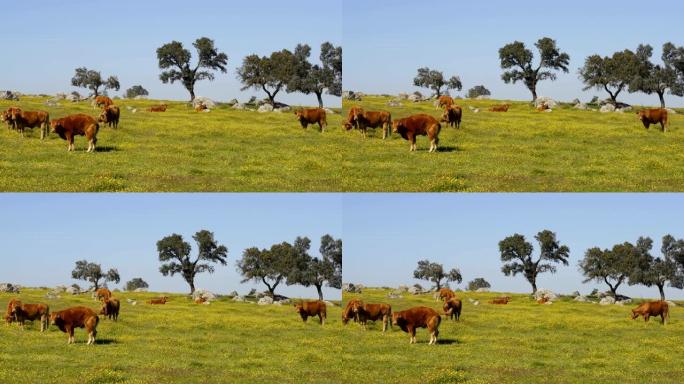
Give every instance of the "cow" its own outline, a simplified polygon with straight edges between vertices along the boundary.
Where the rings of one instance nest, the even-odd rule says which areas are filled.
[[[440,288],[438,298],[439,296],[439,300],[442,300],[447,301],[455,297],[455,294],[451,289],[447,288]]]
[[[510,106],[510,104],[505,104],[501,105],[496,105],[489,108],[489,111],[494,112],[507,112]]]
[[[201,112],[208,109],[207,106],[201,103],[200,103],[193,109],[197,112]]]
[[[318,124],[321,132],[324,132],[324,130],[327,125],[326,111],[321,108],[316,108],[312,109],[299,109],[294,112],[302,127],[306,129],[309,124]]]
[[[436,344],[439,333],[438,329],[441,322],[441,318],[438,312],[431,308],[422,306],[414,307],[407,310],[392,313],[392,324],[400,327],[405,332],[409,333],[410,337],[410,344],[416,343],[416,328],[427,328],[430,333],[430,339],[429,344]]]
[[[393,131],[394,133],[398,133],[406,140],[410,141],[410,151],[416,151],[416,136],[420,135],[423,136],[427,135],[430,142],[430,147],[429,152],[433,152],[437,150],[439,140],[438,136],[441,129],[440,123],[432,116],[425,114],[417,114],[402,119],[396,120],[392,123]]]
[[[25,321],[31,321],[40,320],[41,328],[41,332],[44,332],[48,325],[49,306],[41,303],[37,304],[23,304],[19,301],[15,301],[11,309],[10,317],[13,317],[13,320],[19,323],[23,330]]]
[[[635,113],[640,121],[641,120],[645,128],[649,129],[651,124],[660,124],[663,132],[667,132],[667,126],[669,126],[668,117],[668,111],[665,109],[645,109]]]
[[[88,338],[87,345],[94,344],[97,331],[96,329],[99,322],[99,318],[95,311],[90,308],[82,306],[76,306],[61,311],[53,312],[50,316],[50,320],[51,324],[56,326],[63,332],[68,333],[68,344],[71,344],[75,342],[74,335],[74,328],[85,328],[88,334]]]
[[[9,117],[15,129],[19,131],[24,138],[24,128],[31,128],[40,127],[41,131],[41,140],[48,136],[48,127],[50,123],[49,113],[45,111],[22,111],[22,109],[14,107],[9,109]]]
[[[108,106],[113,105],[113,100],[106,96],[97,96],[94,101],[95,106],[105,108],[110,107]]]
[[[7,130],[15,128],[14,127],[14,123],[11,118],[11,113],[10,109],[7,110],[0,113],[0,122],[4,122],[7,126]]]
[[[364,136],[367,137],[367,128],[382,128],[383,135],[383,139],[386,139],[389,134],[392,123],[391,113],[386,111],[365,111],[359,107],[353,107],[350,111],[347,122],[344,127],[349,130],[355,126],[360,129]]]
[[[197,304],[205,304],[203,303],[207,302],[206,298],[200,296],[195,299],[194,298],[194,303]]]
[[[326,304],[322,301],[305,301],[298,304],[294,304],[295,310],[298,314],[299,313],[303,321],[306,322],[308,317],[311,316],[311,317],[318,316],[320,324],[323,325],[327,317]]]
[[[390,320],[392,313],[391,305],[387,304],[365,304],[360,300],[352,303],[352,310],[358,318],[364,329],[367,329],[367,320],[373,321],[382,320],[383,328],[382,332],[385,332],[388,324],[391,326]]]
[[[449,108],[453,105],[454,101],[451,97],[447,95],[439,96],[437,109],[442,108]]]
[[[104,107],[99,117],[98,121],[107,124],[107,126],[112,127],[115,129],[119,127],[118,126],[120,115],[120,110],[118,106],[110,105],[111,106]]]
[[[536,107],[536,111],[539,112],[541,112],[552,109],[545,103],[541,103],[540,105]]]
[[[14,306],[17,305],[21,305],[21,303],[19,299],[13,298],[8,303],[6,312],[5,317],[5,321],[7,325],[8,325],[15,321],[14,310]]]
[[[106,288],[99,288],[96,290],[95,297],[98,300],[103,300],[111,298],[112,294],[112,292]]]
[[[83,114],[75,114],[59,119],[51,121],[52,132],[57,133],[60,137],[68,142],[68,151],[72,151],[75,149],[74,142],[74,135],[86,136],[89,144],[87,152],[94,152],[97,139],[97,134],[99,130],[99,126],[97,122],[93,117]]]
[[[154,106],[152,106],[146,110],[149,112],[165,112],[167,108],[167,104],[160,104],[162,105]]]
[[[354,303],[359,302],[363,303],[362,302],[361,300],[357,298],[353,298],[348,302],[347,303],[342,313],[342,321],[345,326],[349,321],[349,320],[354,319],[354,323],[359,321],[358,317],[356,313],[354,313],[353,308]]]
[[[100,314],[105,316],[111,320],[117,321],[120,309],[120,301],[115,298],[105,298],[102,302],[102,306]]]
[[[459,322],[462,309],[462,303],[460,299],[454,298],[445,301],[443,305],[443,309],[445,313],[445,315],[451,319],[455,319],[454,320]]]
[[[500,305],[504,305],[511,301],[511,297],[507,296],[502,297],[496,298],[495,298],[488,302],[491,304]]]
[[[164,296],[163,297],[152,299],[148,301],[147,300],[147,304],[154,304],[152,305],[160,304],[164,304],[168,301],[168,297]]]
[[[446,123],[450,126],[459,129],[461,124],[462,116],[462,107],[454,105],[446,108],[443,113],[441,121]]]
[[[632,309],[632,313],[631,318],[634,320],[640,316],[642,316],[647,323],[652,315],[653,317],[660,316],[662,325],[666,323],[669,318],[669,307],[667,301],[653,301],[640,304],[637,308]]]
[[[547,297],[542,297],[536,301],[538,302],[536,303],[541,304],[545,304],[550,301],[549,300]]]

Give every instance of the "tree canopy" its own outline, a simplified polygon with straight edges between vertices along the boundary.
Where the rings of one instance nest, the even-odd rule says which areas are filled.
[[[134,278],[127,282],[125,288],[126,291],[133,291],[140,288],[147,288],[149,287],[148,283],[143,280],[144,279],[137,277],[139,278]]]
[[[668,90],[670,94],[678,96],[684,96],[684,79],[676,68],[682,63],[679,60],[680,51],[671,43],[666,43],[663,47],[662,59],[663,64],[656,64],[651,61],[653,49],[650,45],[640,45],[637,49],[636,55],[640,61],[640,65],[639,70],[630,84],[629,88],[629,92],[642,92],[648,94],[657,94],[662,108],[666,106],[665,99],[665,95]]]
[[[293,82],[298,71],[305,71],[306,65],[305,61],[308,56],[307,51],[310,51],[310,47],[303,45],[298,45],[296,55],[290,51],[286,49],[280,51],[272,52],[270,56],[265,56],[261,57],[255,54],[249,55],[244,58],[242,66],[237,69],[237,76],[244,86],[240,89],[245,90],[251,88],[262,90],[266,93],[270,104],[275,106],[275,97],[283,89],[290,92],[295,91],[297,87]]]
[[[646,239],[640,238],[636,246],[628,242],[614,245],[611,249],[602,249],[598,247],[594,247],[587,250],[584,257],[579,263],[579,268],[585,277],[584,283],[591,281],[603,282],[608,286],[613,297],[616,297],[619,286],[626,282],[635,269],[643,262],[644,252],[651,247]]]
[[[442,88],[446,88],[446,90],[453,89],[460,91],[462,88],[462,82],[458,76],[453,76],[447,80],[445,78],[441,71],[433,70],[427,67],[417,69],[417,76],[413,79],[413,84],[418,87],[427,88],[435,92],[436,97],[442,96]]]
[[[342,284],[342,239],[335,239],[329,235],[324,235],[321,239],[321,244],[319,250],[321,257],[319,258],[312,257],[307,254],[303,257],[305,261],[301,263],[301,267],[291,273],[292,279],[288,280],[288,284],[300,284],[306,287],[311,286],[316,287],[319,299],[323,300],[322,286],[326,285],[330,287],[340,289]],[[308,240],[306,237],[308,249]]]
[[[480,96],[490,96],[491,92],[483,85],[478,85],[468,90],[467,97],[472,99],[476,98]]]
[[[92,263],[86,260],[76,261],[74,270],[72,272],[72,278],[74,279],[87,281],[92,284],[92,288],[96,290],[102,286],[101,282],[103,279],[103,283],[109,282],[120,283],[120,277],[117,269],[112,268],[107,271],[103,271],[100,264]]]
[[[684,288],[684,272],[677,266],[676,257],[681,254],[683,248],[684,240],[677,240],[670,235],[665,235],[662,240],[662,245],[661,249],[662,257],[654,257],[649,254],[652,244],[652,242],[649,237],[644,240],[645,248],[643,254],[643,259],[638,268],[635,268],[630,275],[629,280],[629,285],[640,284],[648,287],[655,286],[659,289],[661,300],[665,300],[665,287],[668,282],[670,287],[681,289]]]
[[[130,99],[139,96],[147,96],[150,94],[149,93],[145,88],[140,85],[136,85],[131,87],[126,90],[125,97]]]
[[[468,285],[467,289],[470,291],[474,291],[481,288],[487,288],[487,289],[491,287],[490,283],[488,282],[483,278],[475,278],[475,279],[469,282]]]
[[[71,81],[72,86],[89,89],[92,93],[92,95],[96,97],[100,95],[99,88],[112,89],[118,91],[120,87],[119,79],[115,76],[111,76],[105,80],[98,71],[93,70],[89,70],[85,67],[75,68],[75,74]]]
[[[288,81],[288,91],[297,91],[307,94],[312,93],[316,95],[319,105],[319,107],[323,107],[322,95],[327,91],[328,95],[341,96],[342,88],[342,47],[336,47],[328,42],[321,44],[321,52],[319,57],[321,65],[316,64],[314,65],[308,61],[310,54],[310,47],[307,45],[298,45],[295,50],[294,54],[296,59],[297,67],[293,74],[293,78]]]
[[[435,287],[438,291],[442,286],[442,280],[446,280],[448,282],[453,282],[462,283],[462,276],[460,270],[457,268],[453,268],[449,271],[445,272],[442,264],[431,262],[428,260],[422,260],[417,263],[417,267],[414,273],[414,278],[429,281],[435,284]]]
[[[602,57],[599,55],[592,55],[586,58],[584,66],[579,71],[580,78],[586,85],[583,90],[588,90],[592,88],[603,89],[608,93],[613,104],[617,104],[617,97],[624,89],[628,87],[640,71],[641,63],[639,59],[635,53],[629,50],[625,50],[620,52],[616,52],[611,56]]]

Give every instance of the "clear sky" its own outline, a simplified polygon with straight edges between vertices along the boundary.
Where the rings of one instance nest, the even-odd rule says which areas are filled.
[[[165,277],[160,274],[156,242],[165,236],[175,233],[181,234],[193,247],[192,256],[196,256],[196,245],[192,237],[199,229],[211,230],[219,243],[227,246],[229,251],[227,266],[217,266],[214,274],[203,273],[197,276],[196,287],[208,289],[219,294],[226,294],[234,290],[245,295],[253,286],[261,291],[267,288],[262,284],[240,283],[241,277],[236,270],[236,263],[244,249],[254,246],[265,248],[283,241],[293,242],[297,236],[308,236],[312,241],[310,253],[314,256],[319,256],[320,237],[328,233],[335,238],[341,238],[341,197],[335,194],[146,194],[0,194],[0,243],[4,245],[0,251],[0,282],[18,283],[27,286],[49,286],[77,283],[83,287],[87,287],[87,282],[71,280],[71,274],[75,261],[83,259],[101,264],[104,269],[118,268],[122,281],[113,287],[121,287],[132,278],[141,277],[149,283],[150,290],[189,293],[189,287],[179,275]],[[317,297],[316,287],[286,286],[282,283],[275,292],[294,297]],[[340,299],[340,290],[325,288],[324,298]]]
[[[263,92],[250,91],[239,92],[241,85],[236,78],[236,68],[240,66],[244,57],[250,54],[268,55],[272,52],[286,48],[293,50],[298,43],[308,43],[312,48],[311,60],[317,64],[321,43],[329,41],[336,46],[341,45],[341,0],[239,1],[205,0],[199,3],[178,0],[152,1],[119,0],[115,3],[99,0],[77,0],[61,1],[24,0],[3,2],[0,41],[3,52],[0,62],[0,89],[18,90],[27,93],[44,93],[51,94],[75,90],[69,83],[75,68],[83,66],[101,71],[103,76],[118,75],[122,89],[120,94],[133,85],[140,84],[150,91],[150,98],[188,100],[189,94],[180,83],[165,85],[160,82],[156,48],[175,39],[192,51],[194,64],[197,57],[191,42],[204,36],[214,39],[216,47],[229,56],[227,74],[217,73],[215,82],[201,81],[196,86],[196,95],[226,101],[235,98],[246,101],[252,94],[265,98]],[[285,103],[313,105],[317,104],[315,95],[287,94],[281,92],[276,99]],[[340,98],[327,96],[323,101],[328,105],[336,106],[340,104]]]
[[[677,238],[683,238],[682,215],[684,208],[684,196],[665,194],[344,194],[343,201],[345,246],[343,278],[345,282],[362,283],[368,286],[392,286],[419,283],[426,288],[431,283],[412,279],[418,260],[426,259],[443,264],[446,270],[459,267],[465,280],[458,287],[463,288],[476,277],[483,277],[492,284],[492,290],[527,293],[532,289],[523,276],[507,277],[502,274],[498,241],[515,233],[523,234],[535,247],[535,258],[539,249],[534,236],[544,228],[556,232],[558,240],[570,248],[569,266],[559,266],[556,274],[545,273],[539,276],[538,288],[548,288],[561,293],[570,293],[576,290],[587,295],[594,287],[606,291],[608,286],[595,283],[582,284],[583,277],[578,270],[578,263],[588,248],[595,246],[606,248],[625,241],[634,242],[641,236],[650,236],[654,241],[652,255],[660,256],[661,239],[666,234],[671,234]],[[625,284],[617,292],[634,297],[658,297],[657,287],[629,286]],[[667,298],[684,298],[684,291],[666,287]]]
[[[376,94],[418,90],[412,86],[417,68],[425,66],[443,71],[445,76],[460,75],[465,91],[481,83],[491,90],[493,98],[529,100],[532,96],[523,84],[507,85],[502,81],[498,50],[506,44],[518,40],[535,49],[533,45],[539,38],[546,36],[556,39],[559,47],[571,57],[569,74],[560,74],[556,82],[545,81],[540,84],[537,94],[569,101],[577,97],[587,102],[594,94],[606,99],[607,93],[594,90],[582,92],[583,85],[578,78],[577,69],[582,66],[586,57],[592,54],[608,55],[624,49],[636,49],[641,42],[654,46],[654,59],[659,62],[663,43],[670,41],[679,46],[684,45],[684,36],[681,32],[681,16],[684,12],[684,2],[672,0],[656,0],[646,3],[634,0],[623,0],[617,6],[614,2],[584,0],[548,3],[526,0],[511,2],[496,1],[386,0],[343,0],[344,74],[344,88]],[[651,105],[659,104],[657,95],[625,94],[618,99],[627,103]],[[684,99],[668,95],[665,100],[672,106],[684,106]]]

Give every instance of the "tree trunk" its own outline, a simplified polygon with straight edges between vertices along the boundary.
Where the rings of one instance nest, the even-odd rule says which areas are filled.
[[[662,285],[657,285],[659,289],[660,295],[662,301],[666,301],[665,300],[664,284],[660,284]]]
[[[439,291],[441,289],[441,285],[440,281],[436,281],[436,289]]]
[[[533,296],[535,294],[537,290],[536,279],[530,282],[532,286],[533,290],[532,292]]]
[[[661,108],[665,108],[666,107],[664,95],[664,92],[658,92],[659,100],[660,98]]]
[[[191,86],[187,88],[190,94],[190,102],[193,102],[195,98],[194,88],[195,87]]]
[[[191,289],[190,293],[191,295],[194,294],[195,290],[194,280],[192,279],[191,278],[188,282],[188,283],[190,286],[190,291]]]
[[[316,95],[318,100],[319,108],[323,108],[322,92],[316,92]]]
[[[318,284],[315,285],[318,293],[319,299],[320,300],[322,301],[323,300],[322,285]]]
[[[536,86],[532,86],[530,90],[531,90],[533,98],[532,100],[534,103],[537,99],[537,95]],[[536,288],[535,291],[536,293]]]

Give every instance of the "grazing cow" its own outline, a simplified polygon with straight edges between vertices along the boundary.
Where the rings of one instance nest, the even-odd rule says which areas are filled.
[[[12,310],[10,316],[14,318],[14,321],[18,322],[23,330],[24,328],[24,321],[31,321],[40,320],[41,328],[41,333],[48,327],[49,306],[45,304],[23,304],[19,301],[15,301],[12,307]]]
[[[76,306],[57,312],[53,312],[50,316],[51,324],[56,326],[63,332],[68,333],[68,344],[71,344],[75,342],[74,335],[74,328],[85,328],[88,334],[88,340],[87,344],[94,344],[97,332],[96,329],[99,322],[99,318],[95,311],[87,307],[81,306]]]
[[[668,111],[665,109],[646,109],[640,111],[636,113],[639,120],[641,120],[645,128],[649,129],[651,124],[660,124],[663,132],[667,132],[667,126],[669,125],[668,118]]]
[[[447,108],[451,107],[454,103],[454,99],[447,95],[443,95],[445,96],[440,96],[438,100],[438,107],[436,108]]]
[[[358,316],[353,310],[353,307],[354,303],[358,302],[362,303],[361,299],[356,298],[352,298],[349,302],[348,301],[342,313],[342,321],[345,326],[349,321],[349,320],[354,319],[354,323],[359,321]]]
[[[507,112],[510,106],[510,104],[505,104],[501,105],[496,105],[489,108],[489,111],[494,112]]]
[[[120,110],[118,106],[111,105],[104,108],[101,113],[98,121],[106,124],[110,127],[113,127],[115,130],[118,126],[120,115]]]
[[[40,127],[41,131],[41,139],[44,139],[48,134],[48,127],[50,123],[49,113],[44,111],[23,111],[19,108],[14,107],[9,109],[9,117],[13,124],[15,129],[19,131],[23,138],[25,128],[31,128]]]
[[[306,129],[309,124],[318,124],[322,133],[327,125],[327,119],[325,110],[321,108],[316,108],[312,109],[301,109],[294,111],[294,113],[299,121],[302,127]]]
[[[146,110],[149,112],[165,112],[167,108],[167,104],[160,104],[162,105],[154,106],[152,106]]]
[[[447,301],[455,297],[455,294],[451,289],[447,288],[440,288],[439,293],[439,300],[442,300]]]
[[[51,121],[52,132],[57,133],[60,137],[68,142],[68,151],[72,151],[75,149],[74,142],[74,135],[86,136],[89,144],[87,152],[94,152],[97,139],[97,134],[99,130],[99,126],[97,122],[93,117],[83,114],[75,114],[59,119]]]
[[[359,107],[354,107],[349,111],[352,116],[345,126],[347,130],[351,129],[354,125],[359,128],[365,137],[367,137],[367,128],[382,128],[383,138],[384,140],[390,133],[390,129],[392,122],[391,113],[384,111],[365,111]]]
[[[406,140],[410,141],[410,151],[416,151],[416,136],[420,135],[423,136],[427,135],[430,141],[430,148],[429,152],[433,152],[437,150],[439,140],[438,136],[441,129],[440,123],[432,116],[425,114],[417,114],[402,119],[396,120],[392,123],[394,133],[398,133]]]
[[[100,314],[105,316],[111,320],[117,321],[120,309],[120,301],[115,298],[104,298],[103,301],[101,310]]]
[[[383,327],[383,333],[386,331],[388,323],[391,327],[390,319],[392,315],[391,305],[387,304],[365,304],[360,300],[353,303],[352,310],[358,318],[364,329],[367,329],[367,320],[376,321],[381,318]]]
[[[453,105],[455,106],[450,106],[445,109],[442,116],[441,122],[446,122],[450,127],[460,128],[462,117],[462,108],[459,106]]]
[[[646,323],[652,315],[653,317],[660,316],[661,318],[661,323],[664,325],[669,317],[669,307],[667,301],[654,301],[640,304],[639,306],[632,310],[632,314],[631,318],[634,319],[642,315]]]
[[[490,304],[503,305],[504,305],[511,301],[511,297],[507,296],[503,296],[505,297],[494,298],[493,300],[489,301]]]
[[[5,316],[5,321],[7,325],[11,324],[12,322],[16,321],[14,314],[14,307],[17,305],[21,305],[21,301],[15,298],[13,298],[8,302],[7,309]]]
[[[460,299],[454,298],[445,301],[443,305],[443,309],[445,313],[450,319],[454,319],[454,320],[459,322],[462,309],[462,303]]]
[[[320,324],[324,325],[325,320],[327,317],[326,304],[322,301],[306,301],[298,304],[294,304],[295,311],[299,313],[305,323],[310,315],[311,317],[318,316]]]
[[[113,104],[113,100],[106,96],[97,96],[94,102],[97,107],[98,107],[106,108]]]
[[[98,288],[96,291],[95,296],[97,300],[103,300],[111,298],[112,294],[111,291],[106,288]]]
[[[347,120],[344,124],[345,129],[348,131],[352,129],[353,128],[359,128],[358,125],[358,121],[356,120],[356,116],[363,113],[363,109],[359,106],[353,106],[348,110]]]
[[[168,297],[164,296],[159,298],[148,300],[147,303],[148,304],[164,304],[168,301]]]
[[[392,323],[400,327],[405,332],[410,333],[410,344],[416,343],[416,328],[427,328],[430,333],[430,339],[429,344],[436,344],[439,333],[438,329],[441,322],[441,318],[438,312],[431,308],[420,306],[418,307],[414,307],[404,311],[394,312],[392,315]]]

